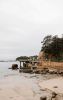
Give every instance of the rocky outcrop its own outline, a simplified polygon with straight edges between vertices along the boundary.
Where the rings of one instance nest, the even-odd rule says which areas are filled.
[[[16,64],[12,64],[12,70],[18,69],[18,65]]]
[[[47,100],[47,97],[45,95],[44,97],[40,97],[40,100]]]

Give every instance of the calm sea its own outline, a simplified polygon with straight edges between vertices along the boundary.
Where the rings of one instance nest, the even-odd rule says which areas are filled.
[[[19,67],[19,62],[15,61],[17,62],[0,62],[0,78],[6,75],[9,75],[16,74],[17,71],[13,71],[12,69],[8,69],[13,65],[11,64],[18,64]]]

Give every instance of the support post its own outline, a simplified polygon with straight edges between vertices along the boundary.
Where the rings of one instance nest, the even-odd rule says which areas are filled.
[[[20,70],[21,68],[21,60],[20,62]]]

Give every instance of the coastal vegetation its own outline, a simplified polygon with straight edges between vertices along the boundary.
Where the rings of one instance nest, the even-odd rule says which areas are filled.
[[[61,37],[61,38],[56,35],[57,36],[53,36],[49,35],[45,37],[41,43],[42,43],[41,53],[42,52],[44,52],[44,58],[47,60],[56,61],[60,62],[58,61],[63,61],[63,37]]]
[[[33,61],[37,60],[38,56],[36,55],[28,57],[31,58],[29,59]]]
[[[26,56],[21,56],[16,58],[16,61],[25,60],[33,61],[37,60],[38,56],[36,55],[32,56],[28,56],[30,57]]]
[[[17,57],[16,60],[16,61],[25,60],[29,60],[29,57],[25,56],[19,56],[21,57]]]

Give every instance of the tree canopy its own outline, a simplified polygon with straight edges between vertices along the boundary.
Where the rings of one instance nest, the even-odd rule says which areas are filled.
[[[30,58],[26,56],[21,56],[16,58],[17,61],[22,60],[28,60]]]
[[[21,56],[16,58],[17,61],[24,60],[30,60],[28,61],[33,60],[34,61],[35,59],[36,61],[38,56],[36,55],[33,56],[28,56],[30,57],[26,56]]]
[[[28,57],[31,58],[29,59],[33,61],[37,60],[38,56],[36,55]]]
[[[54,59],[59,61],[63,59],[63,37],[59,38],[56,34],[56,36],[52,36],[51,35],[47,36],[43,39],[42,44],[41,52],[42,50],[45,54],[45,58],[53,60],[51,59],[55,60]]]

